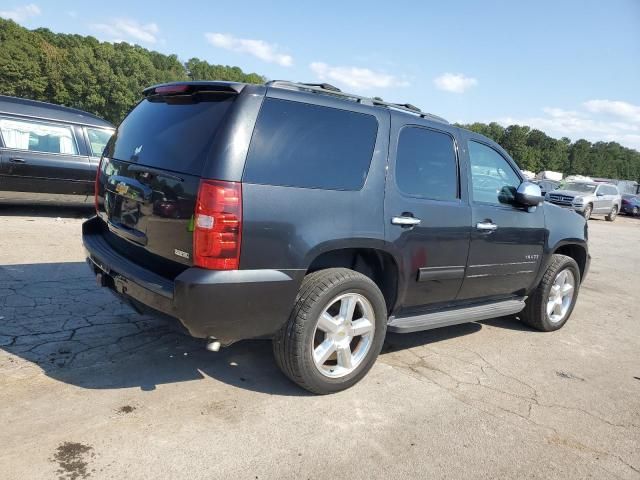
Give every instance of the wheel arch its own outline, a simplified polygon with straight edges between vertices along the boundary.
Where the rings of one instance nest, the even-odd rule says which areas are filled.
[[[368,277],[376,284],[383,294],[389,315],[394,310],[398,298],[399,278],[398,264],[393,255],[383,249],[370,246],[350,246],[325,250],[315,256],[309,263],[307,274],[323,269],[344,267],[356,271]]]
[[[568,256],[574,259],[578,265],[580,272],[581,282],[584,277],[586,269],[587,264],[588,254],[587,249],[583,245],[576,243],[566,243],[556,247],[552,253],[555,254],[559,254]]]

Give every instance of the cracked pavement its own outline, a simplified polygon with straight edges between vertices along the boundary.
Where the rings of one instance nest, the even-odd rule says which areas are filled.
[[[268,341],[241,342],[214,354],[206,351],[202,340],[190,338],[176,322],[137,314],[106,291],[97,287],[85,263],[79,237],[82,219],[90,210],[0,207],[0,423],[0,470],[6,479],[127,478],[345,478],[605,478],[640,479],[640,301],[635,293],[640,261],[639,239],[640,221],[621,217],[614,223],[591,220],[592,271],[581,289],[579,302],[569,323],[559,332],[543,334],[524,327],[514,318],[505,318],[412,334],[388,336],[382,355],[366,379],[351,390],[324,398],[307,395],[288,382],[275,367]]]

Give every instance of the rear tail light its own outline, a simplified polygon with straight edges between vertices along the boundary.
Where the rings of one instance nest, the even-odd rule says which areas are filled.
[[[202,180],[199,189],[195,212],[194,233],[194,264],[203,268],[217,270],[231,270],[238,269],[240,253],[242,222],[242,196],[240,183],[212,180]]]

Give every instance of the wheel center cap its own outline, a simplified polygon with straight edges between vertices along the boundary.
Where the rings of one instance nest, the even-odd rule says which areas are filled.
[[[337,339],[341,340],[348,336],[348,333],[346,328],[342,327],[336,333],[336,335]]]

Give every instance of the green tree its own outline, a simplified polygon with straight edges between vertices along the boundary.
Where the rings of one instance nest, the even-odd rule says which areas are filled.
[[[115,123],[119,122],[141,97],[143,89],[154,84],[188,79],[191,72],[191,78],[202,80],[211,79],[255,83],[263,83],[265,78],[255,73],[245,73],[239,67],[216,65],[195,58],[182,65],[176,55],[167,55],[123,42],[119,43],[101,42],[90,36],[59,34],[43,28],[30,31],[9,20],[0,19],[0,93],[67,105],[97,114]]]

